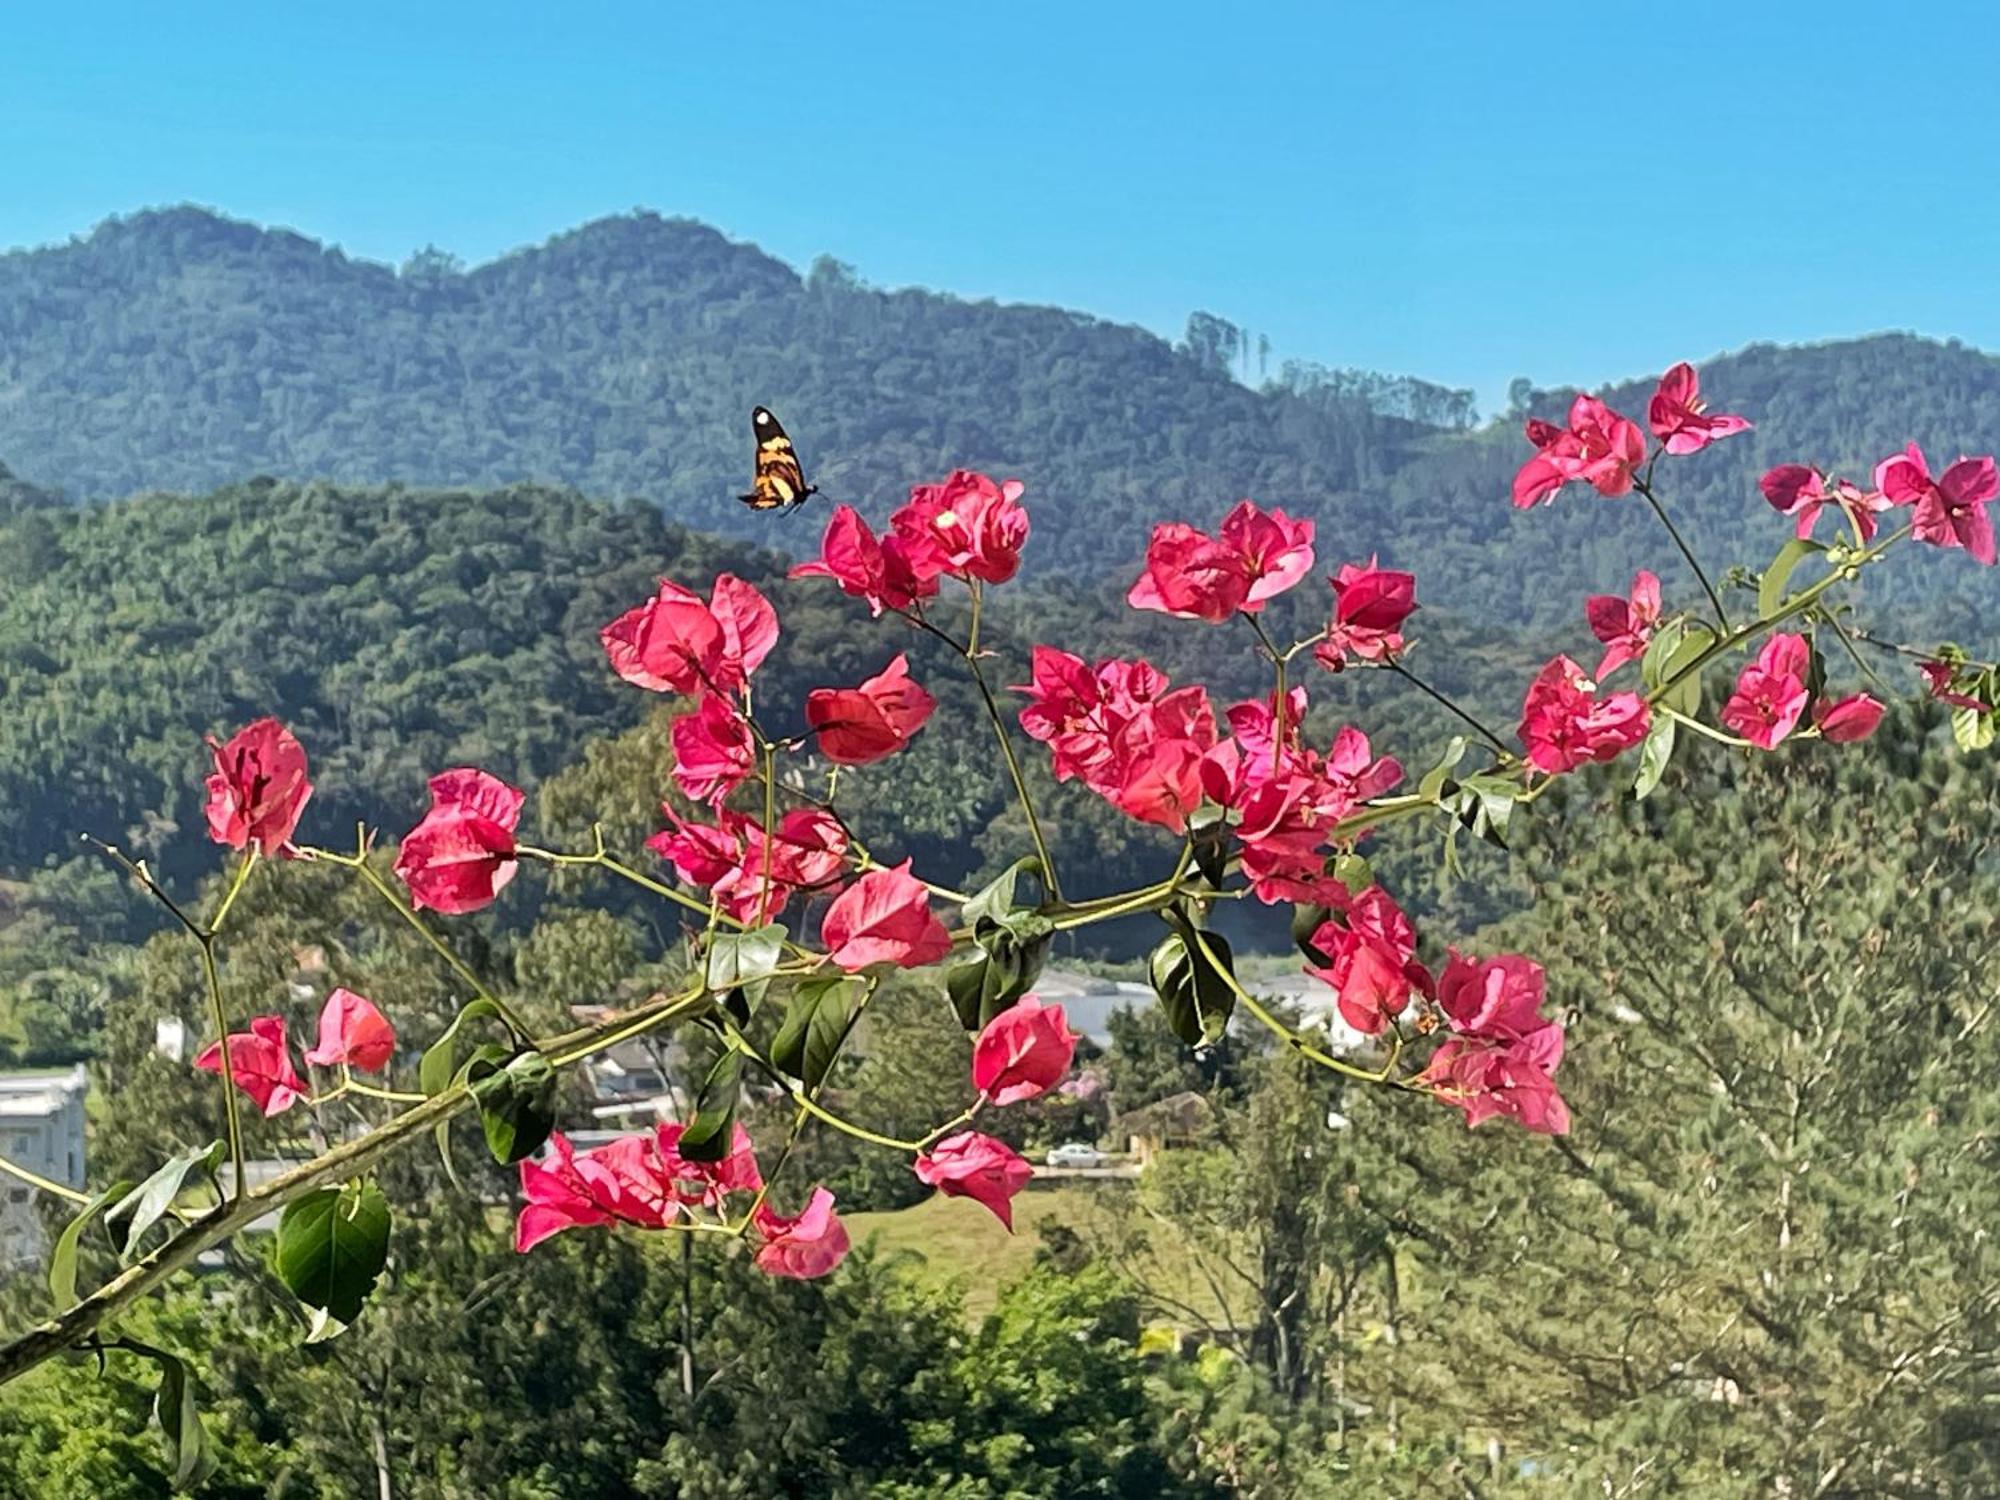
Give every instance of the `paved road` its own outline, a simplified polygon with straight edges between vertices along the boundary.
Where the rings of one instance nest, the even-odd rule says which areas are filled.
[[[1036,1162],[1035,1167],[1036,1178],[1045,1180],[1066,1179],[1126,1180],[1137,1179],[1141,1174],[1142,1168],[1137,1163],[1118,1163],[1089,1168],[1079,1167],[1054,1167]]]

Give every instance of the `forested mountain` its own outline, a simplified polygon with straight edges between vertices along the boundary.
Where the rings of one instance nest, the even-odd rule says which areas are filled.
[[[1462,421],[1462,400],[1406,381],[1290,369],[1255,391],[1233,377],[1229,325],[1197,315],[1184,346],[1068,311],[870,289],[830,260],[806,275],[700,224],[643,214],[600,221],[470,271],[433,252],[396,269],[352,259],[300,236],[176,208],[113,220],[68,246],[0,256],[0,454],[33,483],[88,498],[145,489],[204,490],[253,475],[484,488],[528,480],[650,500],[681,523],[800,550],[817,538],[818,516],[753,517],[732,500],[748,476],[747,408],[758,400],[778,407],[824,492],[879,517],[911,483],[960,464],[1023,477],[1038,508],[1034,569],[1123,573],[1161,516],[1208,520],[1244,494],[1319,518],[1327,555],[1375,552],[1421,570],[1426,597],[1499,620],[1568,621],[1581,592],[1615,586],[1659,549],[1644,507],[1573,495],[1526,523],[1506,506],[1507,479],[1527,451],[1512,420],[1470,433],[1408,420]],[[1981,450],[2000,432],[2000,361],[1964,347],[1890,336],[1807,348],[1757,347],[1704,364],[1705,388],[1718,407],[1748,414],[1757,432],[1675,465],[1665,488],[1685,505],[1694,538],[1721,563],[1768,558],[1780,533],[1753,486],[1769,463],[1806,457],[1862,467],[1914,437],[1936,451]],[[1986,581],[1959,557],[1923,571],[1942,625],[1970,619]],[[1609,393],[1628,413],[1643,414],[1643,383]],[[1560,411],[1566,393],[1523,393],[1536,410]]]

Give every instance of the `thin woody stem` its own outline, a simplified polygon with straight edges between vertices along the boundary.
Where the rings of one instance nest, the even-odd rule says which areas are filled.
[[[205,987],[219,1051],[219,1085],[222,1093],[226,1136],[230,1153],[235,1197],[241,1199],[246,1191],[246,1168],[232,1047],[215,954],[217,928],[246,881],[255,853],[247,850],[238,865],[236,874],[210,925],[198,924],[158,883],[141,862],[133,860],[116,846],[85,834],[81,838],[123,869],[176,919],[197,944],[201,957]]]
[[[1049,851],[1039,817],[997,701],[987,682],[979,660],[969,655],[967,661],[991,722],[1018,799],[1024,813],[1049,892],[1059,903],[1063,898],[1058,873]]]
[[[1408,1080],[1394,1076],[1393,1070],[1401,1048],[1396,1047],[1382,1070],[1374,1071],[1360,1068],[1318,1048],[1278,1018],[1251,996],[1236,977],[1230,966],[1222,962],[1199,928],[1190,928],[1195,946],[1209,966],[1221,975],[1238,1003],[1295,1052],[1328,1069],[1357,1081],[1406,1089],[1416,1088]]]
[[[246,1166],[231,1042],[221,988],[212,934],[202,934],[199,939],[205,984],[210,1004],[212,1021],[216,1029],[220,1054],[220,1080],[223,1091],[226,1132],[232,1165],[233,1197],[239,1201],[244,1197],[247,1185]]]
[[[992,726],[1019,803],[1024,813],[1049,892],[1059,902],[1063,900],[1058,873],[1050,855],[1040,820],[998,702],[985,676],[977,648],[976,629],[972,642],[962,643],[914,610],[897,611],[908,622],[949,646],[966,661]]]
[[[1635,478],[1634,487],[1647,501],[1701,584],[1714,610],[1721,629],[1726,634],[1732,629],[1719,595],[1699,561],[1652,488],[1649,479]]]
[[[86,1204],[91,1201],[89,1196],[40,1175],[0,1155],[0,1172],[14,1177],[38,1189],[78,1205]]]
[[[1504,759],[1511,759],[1513,754],[1498,734],[1448,696],[1409,670],[1402,662],[1392,658],[1384,661],[1383,666],[1427,695],[1478,733]]]
[[[1700,671],[1710,662],[1813,607],[1822,596],[1837,585],[1856,576],[1862,568],[1877,560],[1892,547],[1910,534],[1912,527],[1907,524],[1864,551],[1851,557],[1787,601],[1770,616],[1763,617],[1717,639],[1668,677],[1647,696],[1648,706],[1657,706],[1680,683]]]

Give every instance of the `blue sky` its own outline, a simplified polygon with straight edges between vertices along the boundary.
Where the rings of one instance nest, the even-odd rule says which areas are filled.
[[[872,282],[1067,305],[1174,334],[1202,307],[1269,334],[1278,353],[1474,385],[1490,410],[1512,375],[1583,384],[1737,346],[1904,327],[2000,349],[2000,112],[1992,107],[2000,21],[1977,5],[1792,4],[1516,5],[876,4],[343,4],[22,5],[0,17],[0,247],[59,242],[117,211],[195,201],[395,262],[428,241],[478,262],[597,216],[640,206],[703,218],[800,266],[831,251]]]

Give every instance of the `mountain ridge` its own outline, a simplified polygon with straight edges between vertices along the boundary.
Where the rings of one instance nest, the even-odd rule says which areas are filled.
[[[1171,515],[1207,524],[1245,494],[1318,520],[1328,563],[1371,552],[1421,571],[1428,585],[1511,623],[1553,623],[1660,553],[1647,516],[1607,513],[1587,495],[1520,518],[1506,507],[1507,481],[1527,449],[1509,420],[1454,432],[1378,411],[1348,383],[1242,384],[1215,353],[1080,312],[867,286],[826,257],[804,272],[698,221],[644,212],[595,220],[467,270],[434,252],[394,269],[300,235],[182,205],[114,218],[61,246],[0,254],[0,452],[23,480],[84,495],[209,491],[252,476],[450,489],[550,483],[609,498],[642,497],[682,524],[799,553],[817,545],[820,510],[780,519],[749,514],[734,501],[748,475],[748,407],[768,403],[784,414],[821,493],[880,519],[910,484],[963,464],[1025,479],[1036,520],[1031,569],[1093,581],[1130,573],[1152,523]],[[1908,440],[1977,451],[2000,431],[2000,359],[1958,343],[1894,334],[1798,346],[1756,342],[1703,366],[1714,403],[1750,415],[1757,431],[1668,467],[1668,493],[1713,565],[1762,564],[1784,532],[1754,492],[1762,466],[1802,458],[1862,467]],[[1650,377],[1597,389],[1640,416]],[[1945,593],[1984,600],[1988,586],[1950,571]],[[1531,570],[1547,588],[1495,588],[1493,577]],[[1526,405],[1559,416],[1568,393],[1534,391]]]

